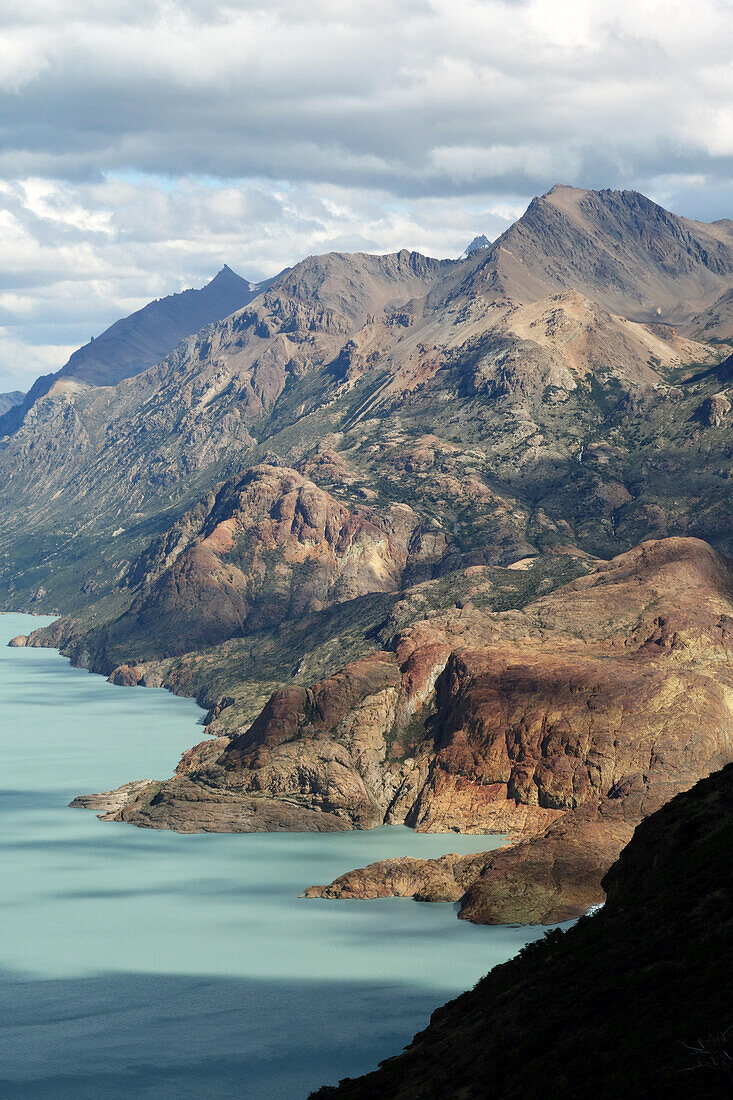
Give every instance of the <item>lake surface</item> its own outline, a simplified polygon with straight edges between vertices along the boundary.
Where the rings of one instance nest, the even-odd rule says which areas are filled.
[[[5,648],[8,639],[52,620],[0,614],[0,736],[2,740],[0,867],[0,1095],[6,1100],[87,1100],[265,1098],[297,1100],[319,1085],[364,1072],[403,1047],[439,1004],[474,984],[492,965],[507,959],[543,930],[476,927],[456,919],[455,906],[420,904],[404,899],[335,902],[297,897],[304,888],[376,859],[396,855],[435,856],[449,851],[472,852],[496,845],[497,838],[416,834],[403,827],[342,834],[184,835],[100,822],[92,812],[67,808],[74,795],[108,789],[131,779],[168,777],[183,751],[202,738],[200,707],[161,690],[121,688],[71,666],[54,651]]]

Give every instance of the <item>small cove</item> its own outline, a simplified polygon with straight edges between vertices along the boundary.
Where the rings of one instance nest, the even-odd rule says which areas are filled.
[[[107,789],[128,780],[170,775],[183,751],[202,738],[197,704],[160,690],[119,688],[70,665],[53,650],[6,649],[8,638],[51,620],[0,614],[0,732],[4,762],[0,796],[4,824],[0,846],[2,933],[0,941],[0,1091],[4,1097],[67,1098],[301,1098],[317,1085],[364,1072],[403,1046],[428,1020],[431,1011],[542,933],[542,929],[476,927],[456,919],[453,905],[423,905],[403,899],[339,902],[299,899],[302,888],[373,860],[396,855],[435,856],[449,851],[472,852],[496,845],[498,838],[414,833],[404,827],[335,834],[180,835],[97,821],[93,813],[67,808],[73,795]]]

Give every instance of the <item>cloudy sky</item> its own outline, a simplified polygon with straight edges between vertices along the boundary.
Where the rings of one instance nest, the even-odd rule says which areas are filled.
[[[224,262],[252,280],[268,275],[310,253],[336,249],[385,251],[409,246],[438,256],[457,255],[476,232],[495,236],[524,209],[529,199],[559,181],[585,186],[638,188],[681,214],[708,219],[733,215],[733,0],[433,0],[233,0],[225,5],[212,0],[0,0],[0,389],[27,388],[36,375],[62,366],[71,350],[151,298],[206,282]]]

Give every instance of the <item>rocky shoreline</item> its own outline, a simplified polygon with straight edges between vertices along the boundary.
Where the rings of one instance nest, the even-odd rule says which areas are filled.
[[[733,832],[733,766],[729,765],[675,798],[643,822],[603,880],[608,899],[602,910],[565,932],[553,931],[489,973],[475,988],[435,1011],[429,1024],[404,1051],[364,1077],[320,1089],[314,1096],[322,1100],[439,1100],[445,1097],[478,1100],[488,1095],[611,1100],[685,1095],[690,1100],[726,1100],[730,1095],[730,947],[733,911],[729,863]]]
[[[309,688],[294,686],[277,690],[253,722],[236,735],[210,738],[185,754],[172,780],[133,783],[108,794],[81,797],[73,804],[96,809],[104,819],[182,831],[340,830],[400,822],[422,831],[499,832],[509,837],[508,847],[468,857],[445,856],[440,860],[392,860],[348,873],[328,885],[308,888],[306,897],[412,896],[421,900],[460,901],[460,918],[483,923],[552,923],[580,915],[603,900],[602,877],[645,816],[733,756],[729,730],[733,704],[730,657],[733,646],[733,584],[730,562],[696,539],[650,541],[515,612],[489,613],[471,608],[435,613],[399,634],[392,648],[366,656]],[[56,645],[78,659],[84,640],[75,638],[73,621],[59,620],[27,638],[28,645]],[[116,670],[109,677],[120,684],[145,682]]]

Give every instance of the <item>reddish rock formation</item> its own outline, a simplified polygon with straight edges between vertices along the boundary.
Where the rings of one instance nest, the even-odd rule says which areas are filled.
[[[140,685],[143,679],[143,671],[141,666],[135,665],[123,664],[114,669],[107,681],[117,686],[136,686]]]
[[[149,548],[130,571],[127,584],[138,589],[129,611],[106,629],[105,643],[108,654],[123,653],[133,637],[147,653],[168,656],[215,644],[266,626],[281,623],[369,593],[396,591],[407,568],[437,560],[445,541],[436,549],[425,525],[407,505],[392,505],[381,513],[362,505],[350,508],[292,468],[264,464],[252,467],[243,478],[228,483],[185,516]],[[124,683],[132,682],[130,672],[118,672]]]
[[[404,822],[422,831],[504,832],[515,844],[483,855],[430,861],[388,861],[344,876],[329,887],[309,890],[324,896],[381,896],[389,892],[462,901],[462,917],[495,923],[553,921],[576,915],[602,899],[600,880],[641,819],[673,796],[733,757],[733,675],[733,587],[730,563],[697,539],[671,539],[646,543],[520,610],[494,614],[467,607],[434,612],[395,637],[393,649],[365,657],[309,688],[294,686],[276,692],[253,724],[233,739],[194,754],[171,781],[138,791],[117,813],[118,818],[144,825],[182,829],[345,828]]]

